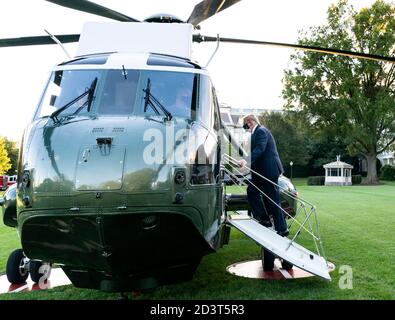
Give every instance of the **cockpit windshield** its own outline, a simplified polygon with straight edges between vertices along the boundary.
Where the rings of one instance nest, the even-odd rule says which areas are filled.
[[[89,90],[93,82],[100,77],[100,71],[92,70],[60,70],[52,73],[51,77],[47,86],[45,94],[42,100],[36,117],[41,117],[48,116],[52,114]],[[89,95],[85,95],[80,99],[78,99],[63,112],[62,115],[68,115],[72,114],[87,103]],[[85,109],[80,111],[81,115],[89,110]]]
[[[140,75],[140,71],[134,70],[108,70],[103,80],[103,86],[98,98],[98,106],[97,110],[98,114],[107,115],[128,115],[132,114],[134,110],[138,83]]]
[[[193,95],[196,87],[196,81],[197,75],[192,73],[170,72],[165,71],[161,72],[155,71],[147,71],[147,79],[149,79],[151,84],[150,88],[150,92],[168,111],[172,115],[191,119],[195,119],[196,107],[196,102]],[[146,111],[149,113],[153,113],[152,109]]]
[[[153,109],[145,107],[145,100],[147,84],[148,79],[150,83],[150,94],[157,99],[172,116],[196,120],[199,101],[205,100],[198,98],[200,75],[195,73],[152,70],[130,70],[131,69],[105,69],[61,70],[53,71],[34,118],[46,117],[54,114],[60,117],[91,114],[99,116],[126,115],[157,116]],[[94,92],[91,93],[93,81],[95,85]],[[90,94],[82,94],[89,91]],[[88,104],[90,108],[85,108]]]

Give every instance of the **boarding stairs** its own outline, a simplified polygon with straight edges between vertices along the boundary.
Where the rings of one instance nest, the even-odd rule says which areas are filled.
[[[287,222],[290,233],[289,238],[278,235],[274,229],[265,227],[252,217],[237,209],[246,210],[246,191],[245,187],[250,184],[256,188],[262,195],[272,201],[267,195],[250,181],[246,182],[243,174],[237,160],[224,153],[223,158],[223,169],[241,190],[244,195],[240,194],[234,195],[227,195],[227,209],[226,222],[240,231],[256,242],[270,252],[295,266],[329,281],[332,279],[329,274],[330,266],[325,256],[320,234],[316,208],[313,204],[292,193],[281,186],[271,181],[248,167],[246,169],[260,177],[274,184],[286,194],[297,202],[297,208],[294,216],[279,206],[280,210],[288,217]],[[306,245],[313,243],[314,252],[304,247],[296,242],[297,238]]]

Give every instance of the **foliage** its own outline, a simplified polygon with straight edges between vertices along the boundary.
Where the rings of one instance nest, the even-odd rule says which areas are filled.
[[[352,175],[352,184],[354,185],[363,183],[362,182],[362,175]]]
[[[19,150],[15,141],[8,140],[6,137],[4,137],[5,147],[7,151],[11,166],[6,173],[8,175],[15,175],[17,170],[17,165]]]
[[[291,166],[288,164],[284,164],[284,174],[286,177],[293,178],[305,178],[309,176],[309,169],[307,165],[301,166],[303,165],[293,165],[292,168],[292,173],[291,170]]]
[[[2,137],[0,137],[0,175],[2,175],[6,173],[9,169],[11,166],[9,157],[6,148],[5,139]]]
[[[394,179],[395,181],[395,167],[393,166],[388,165],[384,165],[381,169],[380,174],[380,179],[393,181]]]
[[[259,117],[260,123],[270,130],[276,142],[277,148],[283,165],[287,165],[292,161],[294,165],[306,165],[309,157],[308,151],[306,145],[307,138],[297,129],[297,122],[293,121],[291,117],[286,114],[265,112]]]
[[[320,134],[316,134],[312,136],[309,142],[309,146],[308,146],[311,157],[309,162],[310,172],[311,175],[320,175],[324,173],[323,165],[332,162],[336,160],[337,155],[341,155],[341,161],[345,162],[354,166],[354,172],[358,172],[361,170],[359,160],[357,156],[350,156],[348,151],[347,146],[343,139],[336,137],[329,137],[325,135]]]
[[[367,179],[369,183],[377,183],[376,156],[387,149],[395,140],[395,64],[338,56],[307,52],[291,56],[296,68],[285,71],[284,87],[283,94],[287,101],[286,109],[299,111],[309,122],[313,128],[343,140],[351,152],[355,154],[359,153],[364,155],[368,163],[368,172]],[[357,13],[345,0],[341,0],[328,8],[327,25],[310,28],[309,34],[305,31],[299,41],[300,44],[363,52],[387,56],[392,56],[395,43],[395,5],[386,3],[381,0],[376,1],[370,8],[365,8]]]
[[[307,181],[307,185],[325,185],[325,176],[310,176]]]

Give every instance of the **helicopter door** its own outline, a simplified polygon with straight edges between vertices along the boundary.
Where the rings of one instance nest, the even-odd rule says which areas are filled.
[[[285,260],[306,271],[323,278],[326,280],[332,280],[329,274],[327,262],[323,257],[319,256],[285,237],[281,237],[275,232],[270,229],[263,226],[249,216],[236,214],[227,216],[227,223],[231,225],[268,250],[277,256]]]
[[[92,190],[119,190],[122,186],[125,151],[125,147],[121,146],[114,146],[109,143],[101,143],[98,140],[98,145],[81,147],[78,158],[75,179],[75,185],[76,189],[81,191]],[[103,168],[107,168],[104,171]]]

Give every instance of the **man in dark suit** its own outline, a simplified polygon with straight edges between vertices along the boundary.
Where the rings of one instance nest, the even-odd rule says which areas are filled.
[[[251,182],[247,188],[247,194],[253,217],[266,227],[273,227],[269,215],[273,217],[274,224],[275,229],[279,235],[286,237],[289,233],[284,217],[280,209],[280,204],[279,191],[277,186],[279,175],[284,172],[282,164],[279,157],[275,141],[271,133],[267,128],[260,126],[257,118],[253,115],[249,115],[244,118],[244,128],[251,131],[251,169],[267,179],[264,179],[251,171]],[[269,251],[262,247],[262,259],[264,271],[273,271],[275,256]],[[244,159],[239,161],[239,165],[243,167],[248,163]],[[291,264],[282,264],[285,269],[293,268]],[[264,195],[260,194],[262,190]]]
[[[279,157],[275,141],[270,131],[259,124],[257,118],[253,115],[249,115],[244,118],[244,128],[251,131],[251,169],[267,179],[260,178],[256,173],[251,173],[251,183],[247,189],[247,194],[253,217],[259,221],[263,225],[267,227],[272,227],[269,215],[273,217],[275,229],[279,235],[286,236],[289,234],[285,220],[280,208],[280,204],[279,191],[277,186],[279,175],[284,172],[282,164]],[[247,162],[244,159],[239,162],[239,166],[245,166]],[[265,195],[256,189],[259,188]]]

